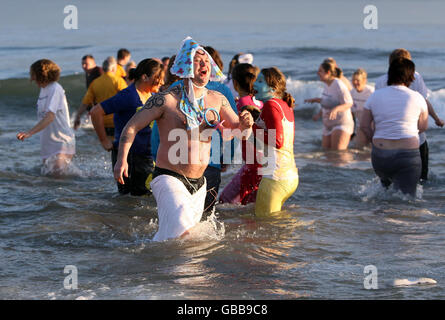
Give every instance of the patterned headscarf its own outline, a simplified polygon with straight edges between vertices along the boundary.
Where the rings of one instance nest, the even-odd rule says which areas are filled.
[[[183,40],[181,48],[176,56],[175,61],[173,65],[170,70],[171,73],[181,78],[194,78],[193,61],[194,57],[197,50],[202,50],[209,58],[211,65],[211,70],[210,81],[222,81],[226,78],[222,72],[214,61],[209,53],[202,47],[195,42],[191,37],[188,37]]]
[[[192,78],[194,78],[193,61],[196,51],[201,50],[208,56],[211,66],[210,81],[222,81],[226,78],[214,61],[209,53],[202,47],[197,44],[191,37],[188,37],[183,40],[181,48],[176,56],[174,63],[170,70],[171,74],[174,74],[188,82],[188,93],[183,85],[181,99],[179,105],[180,109],[186,117],[188,130],[198,127],[203,120],[205,111],[204,100],[207,91],[204,91],[203,95],[197,99],[195,98],[194,94],[193,85]]]

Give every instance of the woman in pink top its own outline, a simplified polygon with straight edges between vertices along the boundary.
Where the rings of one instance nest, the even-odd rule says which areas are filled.
[[[258,169],[262,166],[258,163],[254,144],[242,139],[242,157],[245,164],[232,179],[222,192],[220,198],[220,203],[232,203],[245,205],[252,202],[255,202],[257,190],[262,177],[258,175]],[[242,63],[235,66],[232,72],[232,78],[234,87],[240,97],[237,103],[237,108],[238,114],[245,110],[250,111],[255,121],[260,114],[263,103],[255,99],[253,85],[259,72],[258,68],[246,63]]]

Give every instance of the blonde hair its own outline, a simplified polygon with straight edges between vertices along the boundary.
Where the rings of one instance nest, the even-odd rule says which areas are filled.
[[[359,68],[353,73],[353,77],[355,76],[360,77],[360,76],[364,78],[365,79],[367,79],[367,73],[364,68]]]
[[[41,84],[48,84],[59,80],[60,76],[61,69],[57,64],[52,61],[48,59],[42,59],[33,63],[30,68],[30,72],[31,80],[35,80],[37,82]]]

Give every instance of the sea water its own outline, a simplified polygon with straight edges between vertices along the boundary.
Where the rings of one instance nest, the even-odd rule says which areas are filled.
[[[319,96],[323,88],[315,72],[323,58],[334,57],[348,78],[360,66],[368,71],[370,84],[387,70],[388,55],[394,48],[405,47],[409,50],[430,91],[430,99],[439,117],[445,118],[445,30],[435,19],[435,13],[444,11],[443,3],[435,2],[410,12],[412,2],[398,10],[384,2],[376,2],[380,17],[378,30],[366,30],[363,25],[365,1],[339,1],[335,6],[327,1],[242,2],[238,11],[234,1],[218,5],[198,0],[194,6],[176,1],[156,5],[145,1],[129,1],[123,9],[116,1],[71,2],[78,7],[79,25],[77,30],[64,30],[64,5],[57,1],[40,1],[39,5],[17,1],[6,1],[6,9],[1,12],[0,44],[0,111],[0,299],[315,299],[445,299],[445,207],[445,150],[443,129],[437,128],[431,118],[427,134],[430,151],[430,180],[418,189],[418,197],[411,198],[381,187],[370,164],[370,150],[326,152],[321,149],[322,124],[311,119],[319,106],[304,104],[305,99]],[[253,206],[218,205],[215,214],[196,228],[188,238],[157,243],[151,240],[158,226],[155,202],[152,197],[119,196],[112,174],[110,154],[103,150],[91,126],[87,124],[76,132],[77,152],[69,176],[57,179],[41,174],[40,144],[38,135],[22,142],[14,138],[17,132],[31,128],[37,122],[36,109],[38,89],[28,81],[30,63],[42,58],[51,58],[63,68],[60,84],[64,87],[72,115],[77,109],[85,92],[85,80],[79,61],[84,54],[93,54],[99,63],[122,47],[128,48],[136,62],[148,57],[170,56],[176,53],[182,40],[189,35],[204,45],[210,45],[221,52],[226,71],[231,57],[239,52],[251,52],[258,67],[278,66],[286,75],[288,91],[296,98],[295,160],[300,173],[300,184],[279,215],[264,219],[255,218]],[[366,266],[375,266],[378,289],[365,289]],[[64,286],[66,265],[77,269],[77,289]],[[395,286],[399,279],[422,279],[434,279],[423,285]],[[222,190],[240,166],[231,166],[222,176]]]

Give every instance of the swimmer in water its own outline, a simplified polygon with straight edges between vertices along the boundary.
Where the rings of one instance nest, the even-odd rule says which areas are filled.
[[[343,72],[333,62],[329,62],[329,60],[325,60],[320,66],[317,73],[320,79],[325,85],[321,98],[306,99],[305,102],[312,103],[320,103],[322,108],[319,113],[314,116],[312,120],[317,121],[322,117],[323,121],[322,148],[330,150],[343,150],[347,149],[351,136],[354,130],[354,123],[351,111],[353,101],[350,92],[344,83],[339,79]]]
[[[261,175],[258,174],[258,169],[262,166],[258,161],[254,144],[246,140],[241,141],[242,158],[245,163],[238,172],[226,186],[222,192],[219,199],[221,203],[228,203],[245,205],[249,203],[255,202],[258,188],[261,181]],[[260,69],[247,63],[242,63],[236,65],[233,69],[232,74],[233,86],[238,93],[240,98],[236,103],[238,114],[245,110],[251,111],[254,121],[258,118],[264,103],[254,98],[254,84]],[[249,159],[246,157],[249,152]]]
[[[369,97],[374,91],[373,87],[367,84],[367,74],[365,70],[359,67],[353,74],[352,79],[352,83],[354,88],[351,90],[351,94],[353,101],[353,105],[351,109],[355,119],[355,130],[356,136],[354,140],[356,148],[361,149],[369,144],[369,142],[364,134],[360,128],[360,123],[361,117],[363,113],[365,103]]]
[[[59,175],[64,173],[72,159],[75,153],[75,136],[73,131],[70,126],[68,106],[64,90],[58,82],[60,75],[60,69],[58,65],[52,61],[47,59],[42,59],[33,63],[30,68],[30,73],[31,81],[35,81],[40,90],[37,106],[37,114],[39,122],[31,129],[28,131],[19,132],[16,138],[22,141],[39,132],[40,132],[41,150],[41,155],[43,160],[44,166],[48,167],[50,174]]]
[[[417,184],[421,175],[421,159],[419,149],[419,134],[425,131],[428,126],[428,112],[426,100],[419,93],[409,89],[410,84],[414,81],[415,65],[410,59],[400,58],[392,61],[388,70],[387,83],[386,87],[375,91],[366,102],[360,125],[363,131],[372,142],[372,165],[383,186],[387,188],[392,184],[396,190],[400,190],[403,193],[415,196]],[[375,127],[371,126],[374,121]]]
[[[188,37],[184,41],[172,67],[171,72],[184,79],[184,86],[175,86],[168,90],[154,95],[149,99],[141,111],[135,114],[125,127],[121,135],[117,159],[114,169],[114,177],[119,183],[124,184],[123,177],[128,176],[128,168],[127,157],[134,140],[136,133],[156,119],[159,130],[160,141],[151,188],[157,204],[159,220],[159,229],[152,240],[159,241],[185,236],[200,220],[203,213],[206,194],[206,181],[203,175],[209,162],[210,154],[211,136],[216,127],[218,116],[225,126],[218,130],[233,129],[238,129],[248,137],[251,131],[253,120],[249,112],[245,111],[238,117],[222,94],[205,88],[210,79],[218,81],[223,79],[223,75],[209,54],[192,39]],[[211,108],[215,109],[216,113],[207,111]],[[180,139],[172,139],[172,134]]]
[[[261,70],[254,84],[255,96],[258,100],[261,100],[264,104],[259,117],[256,121],[252,128],[256,138],[260,140],[263,139],[264,144],[273,143],[267,146],[273,150],[269,156],[268,163],[265,163],[261,169],[262,178],[257,193],[255,207],[255,216],[267,216],[275,212],[281,211],[283,203],[294,193],[298,186],[299,180],[298,170],[295,164],[293,148],[295,131],[295,126],[293,109],[295,101],[290,93],[286,92],[286,79],[282,72],[276,67]],[[270,139],[270,135],[275,135],[275,139]]]
[[[143,59],[135,69],[131,69],[129,75],[132,82],[129,87],[119,92],[112,97],[94,106],[90,113],[94,128],[101,143],[104,149],[111,152],[112,165],[114,166],[116,162],[119,146],[119,140],[123,129],[132,116],[143,106],[152,94],[158,92],[163,83],[164,73],[162,64],[153,59]],[[150,137],[151,139],[151,128],[148,126],[138,132],[128,156],[127,160],[128,164],[129,176],[124,178],[124,184],[117,183],[119,193],[124,194],[130,193],[131,195],[140,196],[151,193],[148,183],[154,168],[154,163],[151,150]],[[104,118],[108,114],[114,114],[115,139],[113,143],[108,139],[103,123]]]

